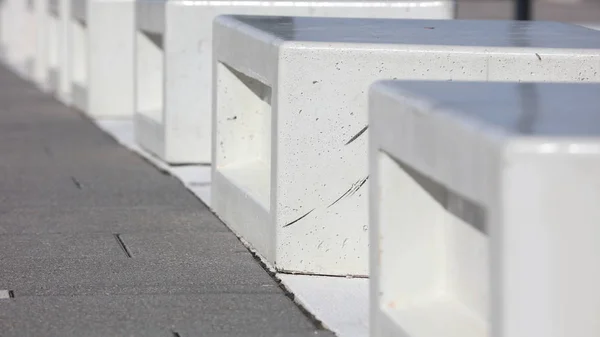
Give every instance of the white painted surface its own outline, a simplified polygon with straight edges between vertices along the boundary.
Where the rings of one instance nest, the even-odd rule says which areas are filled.
[[[600,82],[600,33],[573,25],[543,22],[436,20],[388,20],[242,17],[223,16],[215,20],[215,64],[214,145],[212,206],[218,216],[281,271],[336,275],[368,275],[368,228],[367,209],[368,167],[367,162],[367,96],[368,86],[376,80],[389,78],[442,80]]]
[[[320,276],[296,275],[279,273],[277,276],[289,291],[295,295],[295,301],[302,305],[327,327],[341,337],[369,337],[369,324],[368,308],[369,282],[366,278],[351,278]],[[124,119],[96,119],[97,125],[121,144],[145,158],[160,169],[169,172],[178,179],[203,202],[210,207],[210,167],[201,165],[183,166],[169,166],[158,160],[151,154],[137,146],[134,140],[133,121]],[[268,261],[263,259],[269,269],[273,270]],[[241,238],[242,242],[248,246],[247,242]]]
[[[166,162],[176,164],[211,163],[212,43],[212,24],[215,17],[222,14],[247,14],[313,16],[372,17],[403,18],[453,18],[453,1],[398,1],[394,0],[374,1],[233,1],[158,1],[140,0],[136,2],[137,12],[137,74],[136,133],[140,144]]]
[[[134,0],[71,0],[72,14],[70,25],[71,45],[71,68],[73,104],[93,118],[114,117],[130,118],[134,107],[134,84],[133,80],[134,66]]]
[[[598,187],[600,183],[600,124],[598,84],[470,83],[388,81],[374,84],[370,98],[370,171],[374,181],[370,192],[371,218],[371,337],[407,334],[412,337],[455,336],[489,336],[500,337],[535,336],[563,337],[600,335],[600,325],[597,319],[600,302],[600,266],[594,261],[600,254],[600,216]]]
[[[369,322],[368,318],[369,306],[368,290],[369,280],[365,278],[353,278],[318,276],[284,274],[280,273],[276,276],[281,279],[284,284],[295,296],[295,300],[323,322],[325,326],[341,337],[364,337],[369,336]]]

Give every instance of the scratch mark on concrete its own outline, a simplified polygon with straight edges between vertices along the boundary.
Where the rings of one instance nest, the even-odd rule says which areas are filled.
[[[350,196],[356,193],[366,182],[369,178],[369,176],[367,176],[367,177],[356,182],[344,193],[341,196],[328,206],[328,208],[332,206],[344,198],[348,196]]]
[[[368,125],[362,129],[348,141],[345,145],[348,145],[353,142],[359,137],[368,129]]]
[[[302,216],[295,220],[283,226],[284,228],[292,225],[297,222],[301,220],[313,212],[316,209],[312,209],[312,210],[308,212]]]

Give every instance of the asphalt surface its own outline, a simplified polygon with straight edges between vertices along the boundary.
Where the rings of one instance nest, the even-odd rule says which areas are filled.
[[[256,336],[334,336],[323,330],[301,311],[239,241],[212,213],[174,178],[161,173],[149,164],[120,146],[81,115],[59,103],[0,66],[0,336],[58,336],[149,336],[172,337],[199,336],[251,337]]]

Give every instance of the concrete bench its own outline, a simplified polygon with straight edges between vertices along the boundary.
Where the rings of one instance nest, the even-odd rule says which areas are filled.
[[[598,316],[600,269],[597,259],[600,254],[600,192],[600,101],[599,84],[465,83],[383,81],[372,86],[369,105],[371,189],[370,193],[371,257],[371,336],[402,336],[495,337],[539,336],[560,337],[600,335]]]
[[[137,12],[136,63],[138,68],[136,81],[137,85],[135,124],[139,144],[165,161],[172,164],[197,163],[211,163],[211,118],[212,24],[214,17],[221,14],[242,14],[320,16],[365,17],[424,18],[450,19],[454,13],[454,1],[342,1],[328,2],[300,1],[270,1],[256,2],[246,1],[230,2],[208,1],[157,1],[141,0],[136,2]]]
[[[36,15],[33,0],[5,0],[0,3],[0,60],[21,76],[27,79],[32,79],[34,75],[36,46]]]
[[[367,89],[374,81],[388,78],[409,79],[505,81],[600,81],[600,36],[598,32],[577,26],[558,23],[538,22],[431,20],[393,20],[241,17],[224,16],[217,19],[215,25],[215,84],[212,207],[219,217],[280,269],[307,273],[367,275],[368,236],[367,195],[369,176],[367,166]]]
[[[131,116],[133,110],[134,88],[132,77],[134,70],[134,0],[71,0],[71,11],[70,30],[71,36],[70,51],[71,67],[70,72],[72,87],[73,104],[94,118]]]

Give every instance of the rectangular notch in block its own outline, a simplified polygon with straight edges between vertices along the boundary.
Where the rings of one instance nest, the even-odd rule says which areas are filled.
[[[271,87],[224,64],[217,63],[216,121],[217,125],[215,146],[216,150],[216,167],[219,172],[237,186],[242,189],[266,209],[270,211],[271,183],[271,120],[272,116],[271,105]]]
[[[164,78],[164,58],[163,37],[161,34],[157,34],[140,31],[136,31],[136,114],[140,117],[150,120],[154,124],[163,124]]]
[[[71,26],[71,45],[72,55],[71,53],[72,70],[71,74],[72,78],[72,86],[73,102],[76,107],[82,110],[87,110],[87,105],[88,75],[87,71],[88,63],[88,41],[87,26],[85,22],[78,20],[72,19],[70,24]]]
[[[381,312],[396,323],[411,336],[483,337],[487,335],[489,293],[488,242],[485,232],[485,209],[477,204],[466,199],[381,151],[378,158],[380,199],[378,212],[379,218],[379,291],[381,295],[379,302]]]

